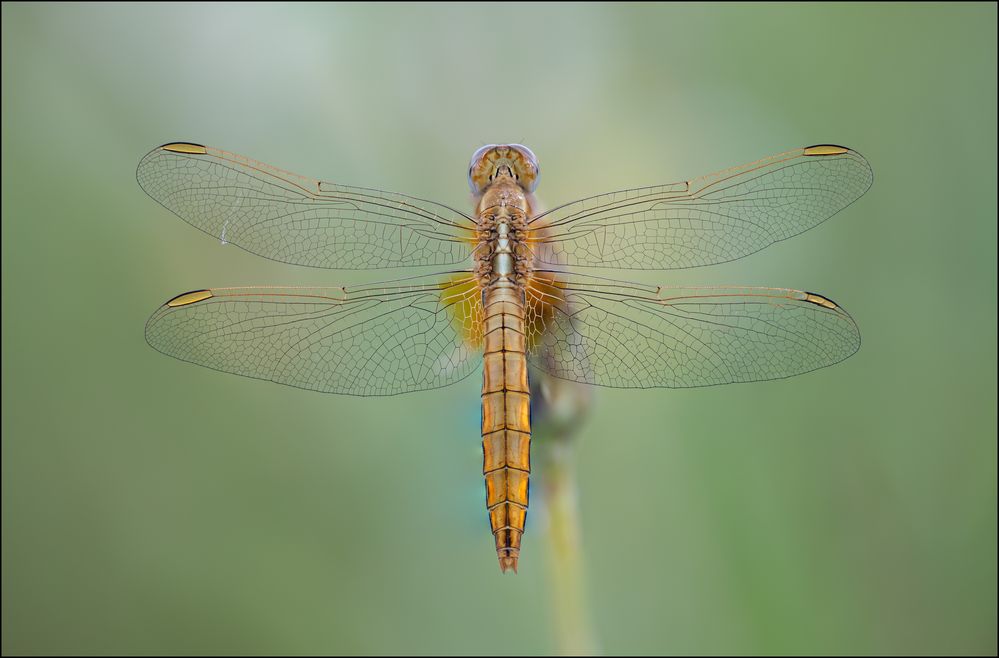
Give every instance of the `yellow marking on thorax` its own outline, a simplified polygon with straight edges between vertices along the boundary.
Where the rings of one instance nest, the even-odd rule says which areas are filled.
[[[456,273],[441,284],[441,303],[449,309],[454,329],[461,335],[466,344],[475,349],[482,348],[484,318],[480,282],[466,273]]]

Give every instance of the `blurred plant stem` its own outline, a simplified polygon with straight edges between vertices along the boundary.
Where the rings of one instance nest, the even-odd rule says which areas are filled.
[[[548,570],[556,648],[557,652],[564,655],[592,655],[600,652],[591,622],[584,575],[576,466],[576,436],[590,405],[591,392],[589,387],[549,377],[541,373],[532,373],[532,420],[542,475],[541,487],[547,512],[548,525],[546,539],[549,564]]]

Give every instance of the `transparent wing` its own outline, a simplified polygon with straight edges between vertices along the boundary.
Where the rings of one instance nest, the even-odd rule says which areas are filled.
[[[540,262],[551,265],[610,267],[630,269],[673,269],[709,265],[735,260],[812,228],[854,202],[868,190],[874,178],[868,162],[857,152],[839,146],[815,146],[796,149],[728,170],[680,183],[627,190],[587,198],[549,210],[533,219],[535,253]]]
[[[146,323],[146,339],[156,350],[179,359],[222,371],[322,392],[358,395],[388,395],[442,387],[458,381],[476,369],[481,327],[481,294],[475,280],[467,273],[348,288],[221,288],[184,293],[161,306]]]
[[[783,378],[835,364],[858,351],[861,336],[852,318],[840,307],[821,295],[796,290],[773,288],[664,288],[561,273],[539,273],[527,288],[527,323],[530,364],[552,375],[583,383],[615,387],[692,387]]]
[[[336,184],[305,178],[223,150],[186,143],[173,143],[152,150],[138,163],[137,181],[147,194],[191,225],[224,242],[234,244],[250,252],[280,262],[323,268],[355,269],[458,264],[469,258],[474,244],[474,222],[465,214],[440,204],[400,194]]]

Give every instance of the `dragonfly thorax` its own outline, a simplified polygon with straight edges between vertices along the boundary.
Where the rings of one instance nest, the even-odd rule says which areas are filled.
[[[510,231],[510,224],[504,219],[497,222],[497,237],[495,241],[495,247],[492,259],[492,265],[493,273],[502,278],[508,277],[514,273],[514,258],[511,246]]]
[[[499,280],[509,280],[516,284],[529,268],[529,260],[524,242],[527,232],[527,219],[529,215],[529,204],[525,193],[510,177],[502,176],[485,190],[478,207],[479,243],[477,251],[477,272],[483,283],[487,285]]]

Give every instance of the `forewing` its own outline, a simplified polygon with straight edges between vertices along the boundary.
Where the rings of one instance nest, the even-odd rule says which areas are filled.
[[[388,395],[442,387],[458,381],[476,369],[481,329],[481,295],[477,283],[468,274],[437,277],[351,288],[220,288],[181,294],[160,307],[146,323],[146,339],[155,349],[179,359],[222,371],[322,392],[358,395]]]
[[[195,144],[173,143],[154,149],[139,162],[136,180],[147,194],[188,223],[223,242],[234,244],[252,253],[281,262],[321,268],[359,269],[458,264],[469,259],[474,242],[474,222],[466,215],[441,204],[395,193],[335,184],[299,176],[232,153]]]
[[[784,378],[835,364],[856,352],[860,344],[859,329],[845,310],[821,295],[796,290],[773,288],[664,288],[561,273],[538,273],[526,290],[529,359],[532,365],[554,376],[578,382],[614,387],[644,388],[653,387],[683,388]]]
[[[714,174],[679,183],[620,191],[579,200],[553,209],[531,220],[533,247],[538,260],[543,264],[665,270],[716,264],[738,259],[818,225],[861,197],[872,184],[873,174],[867,161],[854,150],[828,145],[800,148]]]

